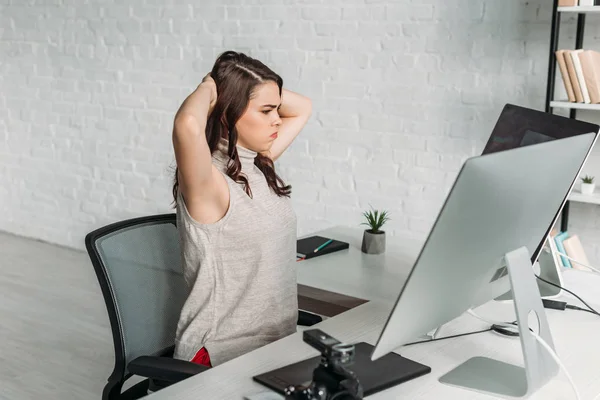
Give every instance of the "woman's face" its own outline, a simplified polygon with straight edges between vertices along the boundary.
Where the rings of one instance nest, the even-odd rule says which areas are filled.
[[[259,153],[269,150],[277,137],[280,126],[282,122],[278,112],[281,101],[279,93],[279,88],[275,82],[269,81],[256,87],[246,109],[236,124],[238,136],[237,145]]]

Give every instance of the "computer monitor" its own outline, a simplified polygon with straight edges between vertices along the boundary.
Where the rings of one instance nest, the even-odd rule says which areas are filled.
[[[379,337],[371,358],[375,360],[459,316],[469,309],[479,306],[512,289],[514,294],[513,274],[507,266],[507,255],[525,246],[527,255],[532,254],[544,236],[571,185],[595,143],[596,133],[590,133],[475,157],[465,162],[404,285]],[[538,306],[538,317],[542,327],[545,318],[530,259],[526,257],[527,266],[516,269],[524,276],[516,281],[529,285],[526,295],[532,303],[527,306]],[[546,351],[537,349],[531,357],[524,357],[536,365],[556,366],[552,361],[538,363]],[[548,381],[555,371],[543,370],[537,383]],[[486,368],[479,368],[481,374]]]
[[[506,104],[497,121],[482,153],[483,155],[564,138],[585,134],[592,132],[598,133],[600,129],[599,125],[523,107],[511,104]],[[565,191],[563,200],[554,217],[548,227],[545,235],[541,237],[537,247],[532,250],[531,257],[532,265],[537,261],[547,238],[560,215],[562,209],[568,198],[577,179],[578,174],[573,177],[572,185]],[[543,289],[550,294],[554,294],[555,288],[542,285],[539,289]],[[559,162],[560,158],[552,161]]]

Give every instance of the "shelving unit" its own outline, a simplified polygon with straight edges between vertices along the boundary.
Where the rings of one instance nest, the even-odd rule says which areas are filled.
[[[565,101],[551,101],[550,106],[552,108],[576,109],[587,110],[596,110],[600,111],[600,104],[594,104],[576,103]]]
[[[600,104],[590,104],[576,103],[565,101],[555,101],[553,98],[555,90],[556,64],[555,53],[557,50],[559,36],[561,15],[564,13],[577,13],[577,23],[575,45],[574,49],[579,49],[583,47],[583,41],[585,26],[585,18],[587,13],[600,13],[600,6],[588,6],[558,7],[558,0],[554,0],[551,29],[548,70],[546,99],[545,106],[545,111],[549,113],[555,108],[569,109],[569,118],[576,118],[576,114],[577,110],[596,110],[600,111]],[[561,231],[566,231],[568,227],[569,209],[571,201],[600,204],[600,194],[586,195],[573,191],[570,196],[563,209],[561,220]]]
[[[579,192],[577,192],[573,191],[570,196],[569,199],[571,201],[586,203],[595,204],[600,205],[600,192],[598,191],[597,191],[590,195],[585,195]]]
[[[572,6],[570,7],[558,7],[558,12],[563,13],[593,13],[600,12],[600,6]]]

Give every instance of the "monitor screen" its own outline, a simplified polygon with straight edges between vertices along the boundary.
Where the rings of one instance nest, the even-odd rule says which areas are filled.
[[[510,104],[507,104],[503,109],[482,154],[487,154],[519,147],[537,144],[557,139],[565,138],[592,132],[598,133],[600,126],[582,121]],[[532,256],[532,264],[537,260],[547,237],[560,214],[558,211],[552,225],[548,227],[546,235]],[[567,200],[568,193],[565,193],[564,205]],[[558,162],[560,160],[549,160]]]

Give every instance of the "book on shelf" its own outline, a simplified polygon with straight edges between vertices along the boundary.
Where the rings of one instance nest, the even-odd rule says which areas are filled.
[[[573,50],[569,52],[570,55],[573,60],[574,67],[582,94],[583,99],[583,103],[589,104],[590,102],[589,94],[585,82],[579,54],[584,51],[580,49],[578,50]]]
[[[558,5],[560,7],[564,7],[583,6],[596,6],[600,5],[600,0],[559,0]]]
[[[590,104],[600,104],[600,51],[578,49],[576,50],[556,50],[555,55],[564,87],[567,95],[568,101],[572,102]]]
[[[560,233],[554,237],[555,242],[558,253],[559,252],[563,254],[566,254],[566,252],[563,244],[564,240],[568,238],[569,234],[565,231]],[[569,259],[561,255],[560,256],[560,257],[563,267],[570,268],[572,267],[571,263]]]
[[[600,103],[600,53],[595,51],[587,50],[579,53],[579,56],[582,68],[585,84],[588,91],[591,103],[595,104]]]
[[[560,72],[565,88],[569,102],[575,102],[576,100],[574,89],[567,67],[567,64],[565,60],[564,54],[567,50],[557,50],[555,53]]]
[[[577,233],[572,235],[567,232],[562,232],[554,226],[547,239],[546,244],[554,257],[555,264],[564,267],[570,267],[576,269],[587,271],[592,271],[588,266],[591,265]],[[572,259],[570,260],[558,253],[560,253],[565,254]],[[568,266],[565,261],[571,263]],[[559,251],[559,241],[561,248]]]
[[[574,93],[575,98],[575,102],[579,103],[583,103],[583,98],[581,88],[575,70],[572,57],[570,55],[570,50],[564,50],[563,54],[568,74]]]
[[[586,266],[591,264],[590,263],[584,250],[578,235],[573,235],[563,241],[563,245],[565,249],[566,253],[573,260],[570,260],[573,268],[586,271],[592,271]],[[575,260],[579,261],[581,263],[577,263]]]

